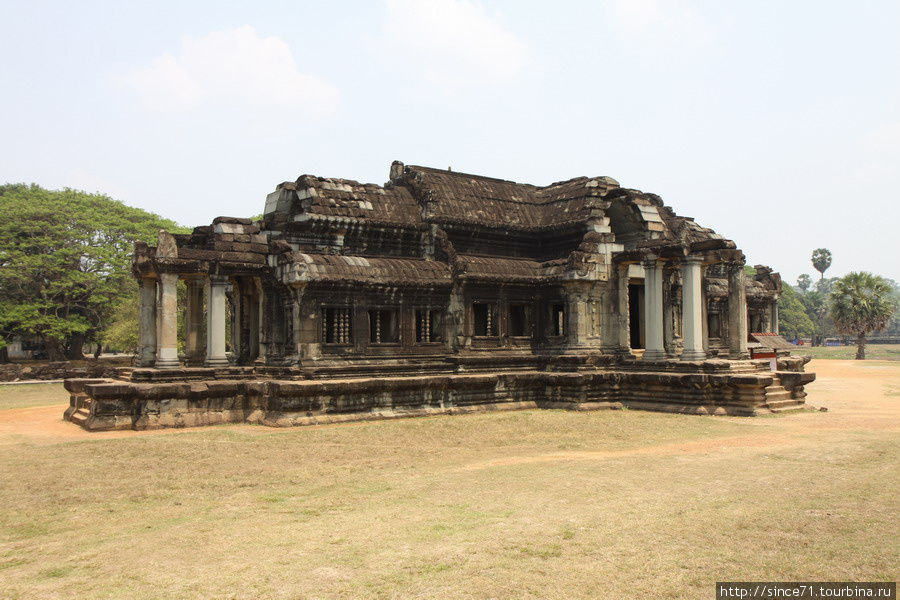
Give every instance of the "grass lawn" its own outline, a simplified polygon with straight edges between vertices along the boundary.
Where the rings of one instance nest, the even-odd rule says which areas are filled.
[[[847,346],[807,346],[799,347],[792,353],[812,356],[813,359],[836,359],[847,360],[854,359],[856,354],[856,345],[849,345]],[[896,344],[866,344],[866,360],[877,360],[900,361],[900,345]]]
[[[59,419],[64,406],[35,418],[42,409],[0,410],[0,598],[712,598],[714,582],[724,580],[896,580],[900,574],[897,521],[900,510],[900,399],[887,393],[900,385],[900,364],[826,361],[810,390],[810,403],[830,409],[760,418],[682,416],[635,411],[587,412],[527,411],[277,429],[237,424],[189,431],[87,433],[70,424],[56,424],[66,437],[28,437],[26,419]],[[16,402],[4,394],[1,407]]]
[[[40,384],[22,384],[0,385],[0,410],[41,406],[63,403],[68,403],[68,394],[61,383],[42,383]]]

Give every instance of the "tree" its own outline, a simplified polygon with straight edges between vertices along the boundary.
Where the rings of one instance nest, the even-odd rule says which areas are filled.
[[[799,295],[790,285],[783,283],[782,292],[778,300],[779,331],[788,338],[812,336],[817,328],[806,312],[806,308],[801,300]]]
[[[881,277],[865,272],[851,272],[834,284],[829,300],[831,315],[839,332],[857,336],[857,348],[856,359],[861,360],[865,359],[865,337],[868,332],[883,329],[891,319],[895,309],[895,302],[892,289],[886,280]]]
[[[0,212],[4,217],[0,222],[0,336],[9,339],[13,336],[37,337],[44,342],[50,359],[82,358],[82,347],[85,342],[95,340],[108,319],[113,308],[134,284],[130,274],[131,255],[135,241],[154,242],[161,227],[170,231],[183,231],[174,222],[136,208],[129,207],[106,196],[67,189],[59,191],[46,190],[36,185],[13,184],[0,186]]]
[[[832,260],[832,255],[829,249],[824,248],[820,248],[813,251],[811,261],[815,269],[820,272],[820,279],[824,277],[824,272],[831,266]]]
[[[797,280],[797,286],[802,294],[808,291],[811,285],[811,277],[807,274],[801,274]]]

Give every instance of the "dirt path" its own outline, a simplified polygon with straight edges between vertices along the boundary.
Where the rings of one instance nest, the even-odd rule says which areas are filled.
[[[745,435],[645,447],[620,451],[600,452],[566,451],[500,459],[467,465],[467,470],[520,462],[542,462],[563,460],[602,459],[631,454],[650,454],[669,455],[704,452],[714,448],[737,447],[768,447],[801,444],[805,441],[840,430],[900,430],[900,362],[821,360],[812,362],[810,370],[817,372],[817,380],[806,389],[810,394],[806,401],[812,406],[828,408],[826,413],[800,413],[768,418],[750,419],[730,417],[696,417],[738,419],[752,429]],[[96,440],[147,435],[169,435],[209,428],[173,429],[139,432],[133,431],[89,432],[61,418],[66,405],[61,403],[37,407],[0,410],[0,444],[25,441],[30,443],[49,444],[81,440]],[[230,425],[234,427],[254,429],[245,425]]]

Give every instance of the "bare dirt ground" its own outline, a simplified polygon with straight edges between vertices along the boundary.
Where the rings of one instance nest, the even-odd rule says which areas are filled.
[[[58,388],[47,387],[47,407],[32,397],[19,409],[14,398],[0,397],[0,598],[642,598],[711,598],[716,580],[897,580],[900,562],[896,523],[900,514],[900,363],[817,360],[811,364],[819,379],[808,387],[810,405],[829,409],[756,418],[687,416],[630,411],[593,412],[537,411],[451,416],[280,429],[241,425],[165,431],[90,433],[60,420],[65,401]]]

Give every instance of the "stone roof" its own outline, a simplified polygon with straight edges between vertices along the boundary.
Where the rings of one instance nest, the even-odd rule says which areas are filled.
[[[290,268],[293,277],[307,280],[391,284],[433,285],[449,283],[451,275],[481,281],[530,283],[549,282],[571,273],[586,277],[611,258],[615,262],[634,262],[654,257],[678,258],[693,252],[703,253],[713,261],[743,260],[734,243],[687,218],[678,216],[656,195],[622,187],[610,177],[579,177],[543,186],[394,162],[387,185],[365,184],[353,180],[301,175],[296,181],[283,183],[267,198],[263,221],[222,217],[188,235],[170,236],[172,241],[157,248],[141,248],[136,257],[137,268],[149,269],[152,261],[181,272],[215,270],[224,265],[225,272],[257,272],[276,264]],[[775,286],[770,283],[752,286],[747,295],[751,298]],[[485,244],[499,244],[499,250],[484,248]]]
[[[292,212],[333,217],[344,217],[388,224],[414,225],[422,223],[420,207],[408,189],[403,187],[384,187],[374,184],[365,184],[346,179],[334,179],[303,175],[293,184],[282,184],[289,189],[293,189],[295,196]]]
[[[294,252],[287,254],[287,260],[295,266],[298,279],[303,280],[325,282],[336,282],[356,284],[405,285],[420,285],[424,286],[449,285],[451,281],[450,268],[446,263],[431,260],[399,258],[381,258],[326,254],[312,254]]]
[[[458,274],[461,278],[478,280],[515,282],[520,283],[534,283],[545,282],[551,277],[561,274],[564,270],[564,266],[558,261],[551,261],[543,263],[526,259],[520,259],[463,255],[458,255],[456,266],[458,270]]]
[[[590,178],[582,177],[541,187],[488,177],[418,166],[407,166],[402,176],[392,182],[400,186],[409,186],[417,197],[427,206],[427,220],[436,223],[468,225],[519,230],[538,230],[573,223],[581,223],[591,216],[591,210],[599,205],[591,201],[610,189],[619,185],[613,179],[606,177]]]

